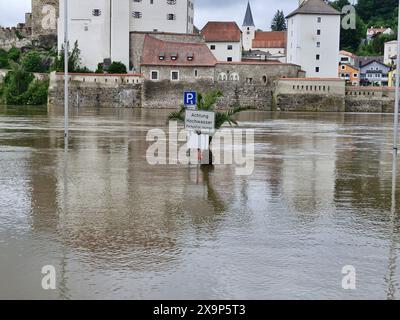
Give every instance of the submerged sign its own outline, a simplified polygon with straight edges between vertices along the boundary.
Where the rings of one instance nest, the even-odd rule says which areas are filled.
[[[215,112],[199,111],[192,110],[188,110],[186,111],[185,120],[185,129],[189,130],[200,131],[207,130],[211,130],[211,131],[215,129]]]

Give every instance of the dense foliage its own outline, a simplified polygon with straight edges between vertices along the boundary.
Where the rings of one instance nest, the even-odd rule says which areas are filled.
[[[7,69],[10,67],[10,63],[13,62],[17,62],[19,59],[21,55],[21,51],[19,49],[15,48],[11,48],[9,51],[3,50],[5,49],[0,49],[0,69]]]
[[[49,59],[45,57],[40,53],[37,51],[32,50],[23,55],[21,59],[21,64],[25,69],[25,70],[29,72],[40,73],[44,73],[49,71],[49,67],[50,63]]]
[[[395,35],[390,36],[386,35],[380,35],[375,38],[369,43],[365,43],[366,33],[368,27],[390,27],[393,31],[397,32],[397,22],[398,0],[359,0],[355,7],[356,9],[356,30],[351,29],[347,30],[341,29],[341,34],[340,45],[341,49],[350,51],[360,55],[383,55],[384,47],[384,42],[396,39]],[[329,3],[341,13],[343,7],[351,4],[349,0],[336,0]]]
[[[113,74],[126,74],[127,72],[127,67],[121,62],[112,62],[108,69],[108,73]]]
[[[80,54],[81,52],[78,46],[78,41],[76,41],[73,47],[71,52],[69,49],[68,56],[68,71],[72,73],[87,73],[92,72],[86,68],[81,66],[81,61]],[[55,60],[53,67],[54,70],[58,72],[63,72],[64,70],[64,58],[65,50],[63,45],[62,48]]]
[[[37,105],[46,104],[48,92],[48,81],[36,80],[33,74],[26,71],[24,67],[12,61],[11,66],[12,69],[8,72],[0,89],[1,102],[10,105]]]

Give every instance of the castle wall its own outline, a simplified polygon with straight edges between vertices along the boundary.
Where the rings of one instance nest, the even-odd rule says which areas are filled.
[[[72,74],[70,78],[69,102],[71,106],[78,107],[90,107],[94,106],[103,107],[113,107],[132,108],[141,107],[142,91],[142,77],[139,75],[113,75],[91,74]],[[64,102],[64,78],[63,74],[52,73],[50,77],[49,95],[48,102],[49,105],[62,105]]]

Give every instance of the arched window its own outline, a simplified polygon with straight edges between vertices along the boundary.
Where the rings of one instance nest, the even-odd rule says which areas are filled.
[[[240,79],[238,73],[232,73],[230,76],[230,80],[233,81],[239,81]]]
[[[262,80],[264,84],[267,83],[267,76],[264,75],[262,78]]]
[[[220,81],[227,81],[228,77],[227,78],[227,74],[222,72],[222,73],[219,74],[218,79]]]

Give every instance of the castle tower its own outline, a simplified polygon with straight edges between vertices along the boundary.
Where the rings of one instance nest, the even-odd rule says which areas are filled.
[[[255,37],[255,32],[256,30],[249,0],[247,7],[247,8],[242,27],[243,39],[243,46],[244,50],[248,51],[252,49],[252,44],[253,40]]]
[[[32,35],[33,37],[46,36],[57,36],[57,21],[59,14],[59,0],[32,0]]]

